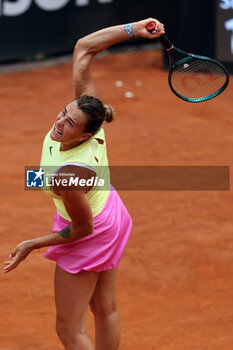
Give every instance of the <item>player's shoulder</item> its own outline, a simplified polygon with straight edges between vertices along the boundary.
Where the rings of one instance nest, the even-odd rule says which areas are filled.
[[[87,192],[92,188],[93,184],[88,181],[96,177],[96,172],[90,167],[84,164],[78,163],[76,164],[64,164],[55,172],[53,182],[53,189],[55,192],[65,190],[81,190]]]
[[[104,128],[102,125],[99,130],[98,130],[96,134],[94,134],[93,139],[98,141],[98,143],[103,144],[105,141],[105,133]]]

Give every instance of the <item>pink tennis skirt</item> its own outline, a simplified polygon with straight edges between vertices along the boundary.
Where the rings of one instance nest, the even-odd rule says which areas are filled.
[[[117,268],[131,232],[132,224],[131,218],[128,212],[116,191],[113,188],[110,192],[109,197],[103,209],[98,215],[93,218],[94,228],[93,233],[74,242],[50,247],[48,252],[43,255],[48,259],[56,261],[59,266],[64,270],[70,273],[75,274],[82,270],[89,271],[100,272],[106,270]],[[53,234],[63,229],[71,223],[63,218],[56,212],[54,216]]]

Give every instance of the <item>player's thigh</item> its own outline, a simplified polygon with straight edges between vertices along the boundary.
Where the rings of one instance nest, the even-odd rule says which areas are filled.
[[[56,266],[55,275],[54,285],[55,291],[55,301],[57,312],[57,320],[68,323],[75,321],[76,325],[77,324],[82,321],[85,315],[91,298],[95,288],[98,277],[98,273],[82,271],[77,274],[71,274],[65,271],[58,266]]]
[[[107,270],[99,273],[98,280],[95,287],[90,303],[91,310],[95,313],[102,314],[108,314],[112,312],[117,310],[117,297],[116,293],[117,277],[117,269],[113,269],[111,270]]]

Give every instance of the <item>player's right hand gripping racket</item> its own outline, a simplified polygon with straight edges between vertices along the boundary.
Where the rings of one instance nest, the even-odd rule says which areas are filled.
[[[190,102],[201,102],[209,100],[217,96],[225,90],[229,82],[229,76],[225,67],[219,62],[213,59],[206,57],[192,54],[175,47],[165,35],[162,35],[156,39],[162,44],[168,54],[170,63],[168,80],[171,89],[175,95],[184,100]],[[157,28],[154,22],[150,22],[147,26],[147,30],[151,32]]]

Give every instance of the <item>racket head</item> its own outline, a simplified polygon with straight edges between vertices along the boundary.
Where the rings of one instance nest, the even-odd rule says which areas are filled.
[[[170,40],[165,35],[161,35],[157,39],[168,53],[170,61],[170,66],[168,78],[169,84],[171,89],[176,96],[187,102],[202,102],[207,101],[217,96],[225,90],[229,82],[229,75],[225,67],[219,62],[213,59],[203,56],[195,55],[184,51],[178,48],[174,47]],[[146,27],[148,31],[152,33],[156,28],[155,22],[149,22]],[[175,60],[175,56],[181,57]]]
[[[173,49],[183,55],[183,58],[173,63],[172,57],[172,53],[170,53],[170,67],[168,79],[170,87],[175,95],[185,101],[194,103],[207,101],[219,95],[225,90],[229,83],[229,76],[225,67],[219,62],[213,59],[203,56],[187,53],[179,49],[175,48]]]

